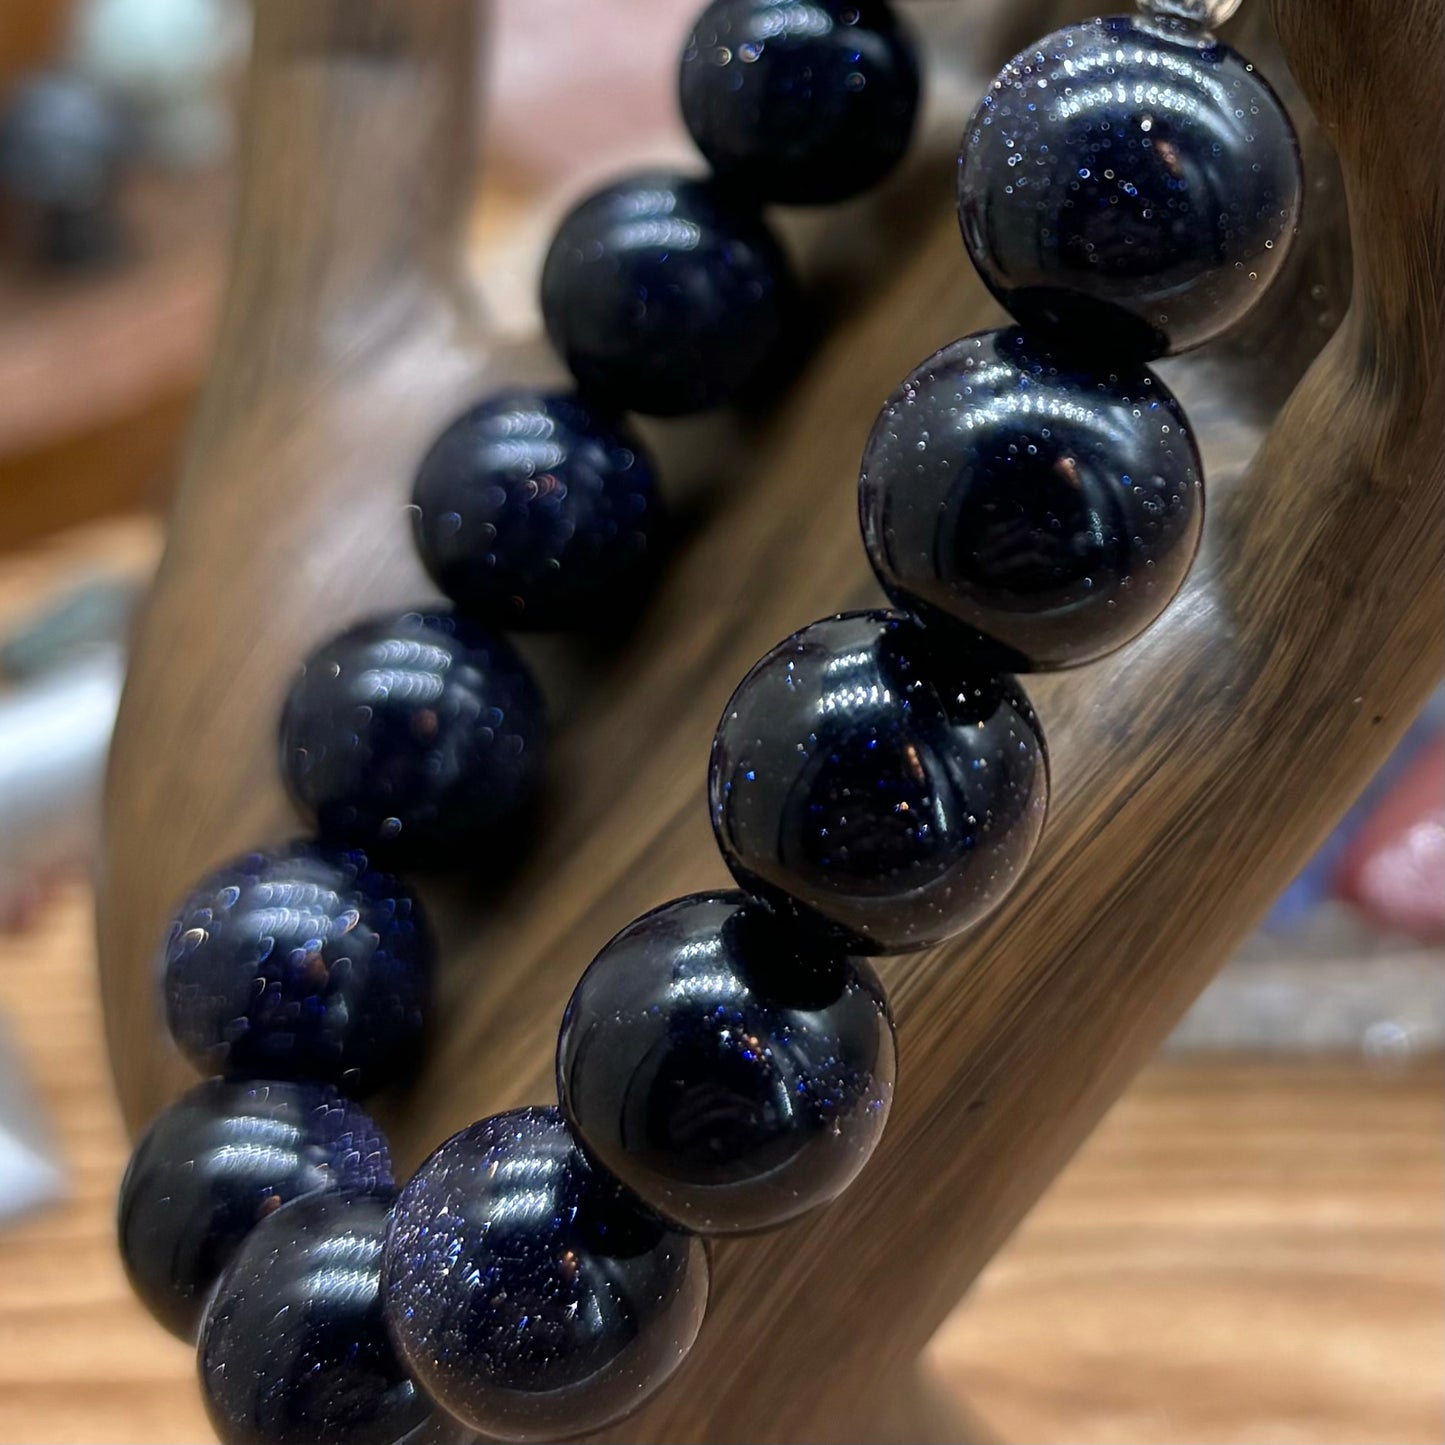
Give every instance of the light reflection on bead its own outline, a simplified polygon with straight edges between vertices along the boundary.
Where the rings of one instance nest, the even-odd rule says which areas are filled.
[[[418,901],[397,878],[370,868],[364,854],[302,842],[234,859],[201,882],[183,902],[168,932],[163,986],[168,1024],[177,1043],[201,1072],[281,1079],[313,1078],[328,1081],[356,1096],[409,1079],[420,1059],[433,962],[433,942]]]
[[[912,42],[883,0],[715,0],[700,14],[682,55],[680,102],[689,131],[718,176],[757,199],[789,205],[839,201],[867,190],[891,170],[907,148],[918,102],[919,78]]]
[[[991,290],[1019,321],[1037,332],[1068,336],[1093,351],[1147,358],[1190,349],[1228,330],[1253,306],[1282,268],[1297,229],[1303,188],[1298,147],[1288,115],[1262,76],[1229,46],[1178,24],[1110,17],[1059,30],[1012,60],[987,92],[964,135],[958,174],[959,219],[970,255]]]
[[[413,494],[415,536],[423,562],[438,585],[467,615],[508,627],[588,629],[633,610],[655,572],[663,531],[663,516],[652,464],[640,442],[619,422],[603,417],[576,395],[503,392],[472,407],[442,432],[420,466]]]
[[[485,1119],[452,1137],[421,1165],[399,1198],[384,1257],[385,1306],[393,1338],[413,1376],[446,1410],[485,1435],[507,1440],[545,1440],[593,1431],[635,1409],[677,1368],[696,1336],[706,1307],[708,1270],[702,1242],[665,1224],[618,1184],[586,1161],[557,1109],[529,1107]]]
[[[243,1239],[258,1222],[288,1200],[327,1188],[390,1193],[392,1181],[388,1146],[366,1112],[328,1087],[312,1083],[213,1080],[199,1084],[159,1116],[137,1143],[119,1190],[118,1227],[121,1256],[136,1294],[161,1324],[183,1339],[191,1339],[210,1288]]]
[[[711,181],[665,172],[642,172],[601,189],[578,204],[561,223],[545,260],[541,285],[543,314],[549,338],[585,391],[621,408],[661,416],[705,410],[756,392],[791,366],[798,340],[798,295],[785,255],[760,215]]]
[[[202,1395],[210,1419],[223,1445],[400,1445],[404,1442],[459,1445],[472,1436],[419,1391],[402,1365],[386,1331],[380,1288],[381,1257],[392,1202],[386,1197],[332,1192],[295,1199],[269,1215],[250,1233],[219,1280],[201,1327],[198,1358]]]
[[[898,614],[865,611],[815,622],[781,644],[758,663],[734,692],[714,738],[708,789],[714,830],[726,862],[743,889],[856,953],[886,953],[919,950],[957,933],[987,914],[1010,891],[1042,828],[1048,789],[1045,750],[1037,722],[1018,684]]]
[[[898,604],[960,630],[959,646],[988,646],[1001,667],[1026,671],[1072,666],[1095,659],[1125,644],[1155,620],[1180,587],[1196,550],[1203,518],[1202,466],[1182,411],[1164,384],[1141,364],[1095,367],[1085,353],[1053,358],[1016,329],[971,335],[943,349],[906,377],[884,406],[865,450],[859,496],[864,541],[879,579]]]
[[[363,848],[380,859],[454,868],[483,865],[516,846],[519,832],[525,837],[540,783],[547,734],[541,692],[524,662],[504,639],[452,615],[410,613],[361,623],[321,646],[307,660],[285,701],[280,731],[280,768],[289,792],[300,808],[315,818],[326,840]]]
[[[880,982],[866,962],[813,946],[735,892],[682,897],[635,920],[602,950],[577,985],[564,1018],[558,1045],[559,1094],[574,1131],[588,1153],[665,1216],[703,1234],[735,1233],[772,1227],[835,1198],[860,1173],[882,1134],[892,1097],[896,1058],[892,1027]]]
[[[1146,14],[1152,14],[1157,17],[1181,20],[1210,29],[1216,28],[1229,20],[1240,7],[1242,0],[1138,0],[1139,9]]]

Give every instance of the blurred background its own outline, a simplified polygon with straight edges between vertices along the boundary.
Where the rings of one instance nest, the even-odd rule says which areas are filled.
[[[192,1357],[129,1301],[113,1249],[111,1207],[126,1148],[101,1047],[88,874],[104,755],[123,672],[128,621],[164,545],[164,514],[183,429],[205,365],[224,273],[237,113],[250,27],[244,0],[0,0],[0,1441],[182,1441],[209,1438],[192,1383]],[[935,1345],[942,1375],[992,1433],[1012,1441],[1425,1441],[1442,1439],[1441,1050],[1445,1042],[1445,699],[1438,694],[1379,777],[960,1308]],[[499,0],[484,161],[474,232],[478,278],[499,327],[531,330],[532,273],[556,200],[602,166],[687,153],[671,95],[673,59],[695,0],[628,0],[625,35],[583,12],[560,44],[550,6]]]

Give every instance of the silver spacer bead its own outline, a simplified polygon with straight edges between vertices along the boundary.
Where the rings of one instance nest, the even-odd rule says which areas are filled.
[[[1243,0],[1138,0],[1138,7],[1143,13],[1154,17],[1181,20],[1197,25],[1205,29],[1213,29],[1227,21],[1238,9]]]

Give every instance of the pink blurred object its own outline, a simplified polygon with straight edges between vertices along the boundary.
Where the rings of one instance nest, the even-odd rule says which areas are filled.
[[[586,175],[600,156],[630,153],[655,136],[668,154],[685,140],[676,100],[678,57],[701,0],[629,0],[622,6],[583,3],[539,4],[534,0],[496,0],[489,40],[486,86],[485,167],[544,191]]]
[[[1335,879],[1336,891],[1381,926],[1430,943],[1445,941],[1445,740],[1437,738],[1424,748],[1364,824],[1340,862]]]

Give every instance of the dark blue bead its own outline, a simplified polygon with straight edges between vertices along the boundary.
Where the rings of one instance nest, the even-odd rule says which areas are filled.
[[[1109,370],[1084,360],[1049,357],[1015,330],[973,334],[944,348],[905,379],[881,412],[864,455],[859,506],[865,542],[877,575],[895,601],[929,619],[941,617],[962,625],[980,648],[990,642],[1001,666],[1024,670],[1065,667],[1095,659],[1126,643],[1153,622],[1179,589],[1195,553],[1203,520],[1202,467],[1183,413],[1167,387],[1140,363]]]
[[[202,1072],[280,1079],[310,1078],[328,1081],[356,1096],[409,1078],[419,1061],[435,949],[419,903],[398,879],[370,868],[364,855],[302,842],[236,859],[211,875],[185,900],[170,927],[165,954],[164,994],[168,1023],[176,1042]]]
[[[509,1440],[541,1440],[593,1431],[634,1409],[671,1374],[687,1352],[702,1322],[709,1283],[702,1241],[670,1228],[584,1158],[557,1109],[531,1108],[490,1117],[453,1136],[422,1165],[399,1198],[385,1256],[386,1308],[394,1341],[416,1380],[448,1411],[483,1434]]]
[[[1247,312],[1281,270],[1296,230],[1303,192],[1298,146],[1288,115],[1264,79],[1232,49],[1204,33],[1174,22],[1113,17],[1058,30],[1010,62],[987,93],[964,136],[959,173],[959,214],[968,252],[994,294],[1026,327],[1071,334],[1092,347],[1145,358],[1191,349],[1229,329]]]
[[[966,652],[895,614],[865,611],[815,622],[781,644],[757,664],[734,692],[714,739],[709,785],[714,830],[728,866],[745,890],[858,953],[893,953],[921,949],[958,933],[988,913],[1010,889],[1039,838],[1049,786],[1043,740],[1027,700],[1011,677],[991,675]]]
[[[130,139],[124,113],[107,94],[82,76],[56,72],[27,76],[13,89],[0,116],[0,191],[36,233],[35,239],[43,258],[58,265],[80,265],[104,259],[114,251],[119,236],[114,204]]]
[[[210,1421],[223,1445],[439,1445],[467,1441],[472,1435],[433,1404],[408,1376],[388,1336],[381,1298],[381,1260],[392,1201],[379,1196],[329,1192],[292,1200],[262,1221],[247,1237],[220,1278],[201,1325],[198,1358],[202,1395]]]
[[[255,1224],[287,1201],[328,1187],[375,1193],[393,1188],[388,1147],[368,1115],[329,1087],[313,1083],[224,1081],[216,1078],[192,1089],[155,1120],[136,1146],[121,1184],[118,1205],[119,1249],[135,1293],[162,1325],[184,1339],[192,1339],[210,1287]]]
[[[567,1008],[558,1043],[559,1096],[575,1135],[590,1155],[663,1215],[701,1234],[725,1234],[769,1228],[835,1198],[858,1176],[881,1136],[892,1100],[897,1055],[883,988],[867,962],[811,947],[737,892],[682,897],[634,921],[606,946],[583,976]]]
[[[907,148],[918,104],[919,72],[912,44],[887,5],[878,0],[716,0],[703,11],[683,52],[680,81],[681,110],[694,141],[720,177],[766,202],[826,204],[867,191],[894,167]]]
[[[644,413],[673,415],[711,408],[759,388],[791,360],[789,328],[795,325],[796,289],[784,254],[760,216],[706,181],[664,172],[648,172],[628,177],[587,197],[563,221],[546,256],[541,285],[542,307],[548,336],[585,391],[617,406]]]
[[[288,791],[328,839],[376,851],[379,857],[431,865],[459,866],[486,862],[513,845],[539,790],[546,740],[544,706],[539,689],[523,661],[504,640],[453,616],[414,613],[362,623],[323,645],[309,657],[286,700],[280,730],[280,763]]]
[[[576,396],[514,392],[494,396],[474,407],[446,428],[423,460],[413,492],[415,533],[421,558],[440,588],[467,614],[513,627],[582,629],[633,609],[655,571],[664,523],[651,462],[638,440],[614,421],[601,419]]]

